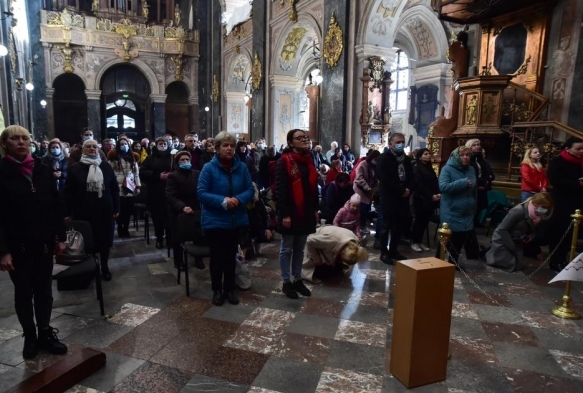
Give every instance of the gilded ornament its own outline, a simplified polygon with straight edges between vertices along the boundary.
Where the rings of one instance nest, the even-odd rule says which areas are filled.
[[[147,22],[149,15],[149,8],[150,6],[146,0],[144,0],[144,1],[142,4],[142,12],[143,16],[146,20],[146,22]]]
[[[66,46],[60,47],[59,46],[59,50],[62,54],[64,59],[63,71],[66,73],[73,73],[74,71],[72,64],[73,49],[70,48],[70,42],[66,40],[65,45]]]
[[[123,37],[122,44],[124,52],[123,58],[124,62],[128,62],[133,56],[129,53],[131,45],[130,41],[131,37],[137,35],[137,27],[128,19],[123,19],[113,25],[112,31],[122,36]]]
[[[14,33],[12,25],[9,29],[9,54],[11,69],[13,75],[16,75],[16,70],[17,54]]]
[[[481,76],[491,76],[492,62],[491,62],[486,66],[482,66],[482,69]]]
[[[261,83],[262,77],[262,65],[257,54],[258,53],[255,53],[253,62],[252,73],[252,86],[254,91],[259,89]]]
[[[342,30],[337,22],[335,15],[332,15],[326,36],[324,41],[323,56],[329,68],[333,68],[337,66],[338,62],[343,51],[343,34]]]
[[[212,97],[213,104],[214,103],[218,103],[219,97],[219,84],[218,80],[217,75],[214,75],[213,78]]]
[[[290,0],[289,2],[290,10],[289,14],[289,18],[292,22],[297,23],[298,19],[298,15],[296,7],[296,4],[298,0]]]
[[[493,98],[494,97],[490,95],[487,99],[485,103],[483,105],[483,111],[482,111],[485,121],[489,121],[493,118],[492,117],[496,112],[497,106]]]
[[[174,61],[175,69],[175,80],[178,81],[182,81],[183,79],[183,66],[182,68],[183,62],[182,53],[177,54],[179,55],[173,56],[170,58]]]
[[[513,76],[516,77],[520,75],[523,75],[527,73],[528,66],[531,61],[532,56],[530,54],[529,56],[526,60],[519,68]]]
[[[282,61],[288,63],[292,62],[295,58],[301,42],[307,32],[307,29],[303,27],[297,27],[292,30],[287,37],[282,49],[280,56]]]
[[[181,17],[181,11],[178,3],[175,6],[174,17],[174,21],[176,26],[178,26],[180,25]]]
[[[368,88],[372,92],[376,87],[382,93],[382,83],[384,78],[385,72],[384,66],[386,65],[386,61],[381,57],[377,56],[374,56],[369,59],[371,72],[370,72],[373,82],[373,84]]]
[[[466,124],[469,125],[475,125],[476,123],[476,114],[477,100],[476,96],[473,96],[471,100],[468,103],[466,109]]]

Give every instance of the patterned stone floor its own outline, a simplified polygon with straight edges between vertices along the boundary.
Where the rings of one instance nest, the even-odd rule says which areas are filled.
[[[371,249],[370,259],[356,267],[348,277],[340,277],[312,286],[313,297],[290,300],[281,293],[276,243],[262,246],[262,256],[252,262],[253,288],[240,293],[241,305],[212,306],[208,270],[191,270],[191,298],[185,298],[183,285],[177,285],[174,270],[165,250],[161,252],[139,238],[125,241],[117,240],[112,253],[113,281],[104,284],[107,317],[100,317],[93,290],[59,292],[54,288],[55,301],[52,324],[73,352],[87,346],[103,350],[107,356],[107,366],[71,389],[67,393],[186,392],[316,393],[387,393],[408,391],[389,371],[391,340],[393,294],[395,282],[394,269],[378,262],[378,251]],[[468,276],[456,272],[450,346],[447,381],[412,389],[424,393],[514,392],[521,393],[583,392],[583,321],[563,321],[551,315],[548,311],[564,292],[561,284],[547,285],[553,274],[545,269],[531,279],[526,276],[534,270],[534,261],[525,272],[510,274],[489,268],[477,261],[466,261]],[[0,276],[0,339],[0,392],[60,359],[43,354],[33,361],[23,361],[21,354],[23,341],[19,325],[12,308],[12,285],[6,273]],[[583,287],[575,284],[573,294],[575,308],[583,312]],[[417,254],[403,244],[401,251],[409,257],[429,256],[433,253]]]

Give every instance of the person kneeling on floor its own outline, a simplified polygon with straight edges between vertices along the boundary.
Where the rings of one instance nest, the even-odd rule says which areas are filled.
[[[359,238],[351,230],[340,227],[332,226],[322,226],[317,229],[315,234],[308,235],[302,268],[302,278],[307,281],[318,283],[324,278],[328,277],[336,273],[344,273],[349,271],[350,267],[359,262],[365,261],[368,257],[367,251],[359,245]]]

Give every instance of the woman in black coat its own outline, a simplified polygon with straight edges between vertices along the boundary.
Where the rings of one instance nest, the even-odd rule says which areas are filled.
[[[53,177],[58,191],[63,191],[66,181],[68,170],[68,159],[62,144],[59,139],[52,139],[49,144],[48,149],[45,155],[42,159],[42,163],[53,169]]]
[[[420,252],[429,250],[429,248],[422,243],[422,238],[432,215],[438,206],[441,197],[437,175],[433,169],[431,164],[432,154],[427,148],[417,150],[415,157],[417,163],[413,168],[415,182],[416,186],[413,195],[413,201],[415,213],[415,218],[412,229],[411,240],[411,248],[415,251]]]
[[[549,248],[552,252],[558,246],[550,262],[550,268],[555,271],[561,271],[567,264],[567,254],[571,243],[569,234],[560,244],[561,239],[571,220],[570,215],[575,213],[576,209],[583,209],[583,139],[572,137],[566,141],[560,154],[550,162],[547,175],[551,188],[551,194],[555,207],[547,227],[552,228],[548,233]]]
[[[100,253],[100,260],[102,277],[104,281],[111,281],[111,275],[108,264],[110,249],[113,243],[114,219],[118,217],[120,208],[119,193],[119,188],[116,176],[110,164],[101,160],[97,143],[93,140],[87,140],[83,143],[81,160],[70,167],[64,192],[65,204],[65,220],[69,219],[85,221],[91,223],[94,247],[94,251]]]
[[[489,163],[484,159],[480,139],[471,139],[467,141],[465,146],[471,149],[471,156],[470,165],[474,168],[476,176],[478,189],[477,192],[477,206],[475,220],[475,224],[480,225],[484,223],[480,221],[486,220],[483,211],[488,208],[488,193],[492,188],[492,181],[496,178]]]
[[[4,208],[0,216],[0,271],[8,271],[14,286],[14,301],[16,314],[24,332],[24,346],[22,354],[24,359],[33,359],[37,354],[39,349],[46,350],[53,354],[65,354],[68,348],[59,341],[53,328],[49,326],[53,304],[52,285],[53,255],[64,250],[65,235],[62,205],[59,194],[55,186],[52,169],[31,156],[30,151],[31,137],[28,131],[22,127],[14,125],[6,128],[1,134],[0,140],[3,157],[0,161],[0,192]],[[9,302],[5,297],[4,302]]]
[[[140,168],[140,180],[147,185],[147,207],[150,212],[154,226],[156,239],[156,248],[162,249],[165,231],[168,225],[167,220],[166,187],[167,178],[173,170],[173,157],[170,153],[166,140],[163,138],[156,138],[156,145],[152,150],[152,154],[145,159]]]
[[[176,170],[169,175],[167,179],[166,192],[166,198],[168,206],[170,228],[171,232],[175,232],[177,217],[181,214],[194,215],[200,221],[200,204],[197,197],[197,188],[200,171],[192,169],[191,156],[189,152],[183,151],[175,155]],[[183,258],[182,249],[179,242],[174,241],[174,265],[179,270],[183,268]]]

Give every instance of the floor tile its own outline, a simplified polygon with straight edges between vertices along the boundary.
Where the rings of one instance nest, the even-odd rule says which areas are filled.
[[[522,312],[522,316],[530,326],[537,328],[543,328],[552,331],[556,331],[579,338],[583,332],[573,321],[559,318],[550,313],[526,311],[527,312]]]
[[[214,353],[210,359],[205,363],[202,374],[215,378],[224,380],[240,384],[248,385],[252,383],[260,372],[269,358],[269,355],[261,354],[256,352],[252,352],[234,348],[222,347]]]
[[[270,354],[283,348],[283,342],[284,332],[280,331],[267,330],[261,327],[245,325],[243,325],[225,342],[224,346],[264,354]]]
[[[261,302],[261,307],[274,309],[291,312],[295,313],[300,312],[304,309],[306,301],[311,298],[290,299],[285,296],[277,295],[270,295]]]
[[[554,393],[579,392],[583,387],[583,382],[570,378],[563,378],[538,372],[529,371],[517,369],[511,369],[507,368],[503,370],[514,388],[515,392],[542,393]]]
[[[68,343],[75,343],[80,345],[102,349],[106,347],[132,330],[132,327],[107,322],[100,320],[93,320],[88,323],[87,327],[72,334],[65,341]]]
[[[247,326],[259,327],[266,330],[276,332],[282,334],[291,323],[295,317],[294,313],[278,310],[268,308],[258,307],[252,311],[252,312],[245,320],[242,325]]]
[[[494,349],[489,340],[452,335],[450,338],[450,345],[449,350],[451,355],[459,359],[463,359],[475,363],[483,363],[494,364],[498,363],[494,350]]]
[[[248,393],[282,393],[280,392],[276,392],[276,391],[258,387],[254,386],[249,389]]]
[[[315,315],[300,314],[296,315],[296,316],[287,330],[289,332],[318,337],[333,339],[335,337],[340,321],[339,319],[323,317]]]
[[[476,312],[471,304],[464,303],[454,302],[452,306],[452,317],[456,317],[472,319],[477,320],[478,316]]]
[[[77,385],[73,387],[64,392],[66,393],[104,393],[104,392],[91,388],[80,385]]]
[[[550,350],[550,352],[567,375],[583,380],[583,356],[565,352],[554,350]]]
[[[119,312],[117,312],[105,319],[109,322],[127,326],[134,327],[138,326],[147,320],[160,311],[160,309],[129,303],[123,305]]]
[[[0,343],[0,363],[10,366],[15,366],[23,362],[22,351],[24,343],[24,338],[21,336],[17,336],[5,341]]]
[[[448,393],[452,392],[450,389],[448,392],[448,388],[444,382],[435,383],[414,388],[415,389],[407,389],[398,379],[391,375],[386,375],[383,381],[383,388],[380,393],[404,393],[408,392],[421,393]],[[471,393],[467,392],[458,391],[455,393]]]
[[[381,376],[340,369],[328,368],[328,367],[324,369],[315,392],[317,393],[380,393],[382,388],[382,378]]]
[[[11,370],[13,367],[14,366],[3,365],[5,364],[0,364],[0,374],[2,374],[6,372]]]
[[[501,366],[505,367],[538,372],[544,369],[544,373],[561,377],[567,376],[558,362],[549,351],[543,348],[537,348],[525,346],[520,346],[504,343],[495,343],[493,345],[495,350],[496,356],[499,360]]]
[[[308,362],[318,364],[324,364],[328,358],[332,340],[325,338],[304,335],[288,332],[283,335],[281,345],[274,348],[273,352],[275,356],[304,362]]]
[[[249,386],[245,385],[242,385],[227,381],[209,377],[205,375],[195,375],[180,391],[180,393],[202,393],[206,392],[221,393],[245,393],[249,391]]]
[[[18,384],[28,378],[34,375],[34,373],[24,369],[16,367],[12,367],[11,369],[4,372],[0,375],[0,391],[2,392]]]
[[[81,385],[95,389],[104,392],[108,392],[116,385],[133,372],[145,362],[145,361],[137,359],[109,352],[106,352],[106,365],[79,383]]]
[[[450,333],[452,335],[472,337],[482,338],[484,339],[488,338],[483,328],[482,323],[478,320],[459,317],[452,316],[451,322]]]
[[[360,344],[381,347],[385,347],[386,331],[386,325],[379,324],[365,323],[356,321],[340,320],[338,330],[335,336],[335,340],[350,342]]]
[[[573,336],[563,334],[559,332],[545,329],[533,328],[532,329],[544,348],[583,355],[583,341],[580,335],[574,339]]]
[[[366,323],[385,324],[387,323],[387,307],[381,307],[360,305],[353,303],[348,302],[344,307],[339,317],[342,319],[354,321],[358,321]]]
[[[326,366],[335,369],[349,370],[367,374],[382,375],[384,370],[385,354],[385,348],[373,347],[366,345],[338,341],[334,340],[331,345]]]
[[[454,356],[448,361],[447,380],[447,385],[450,391],[458,391],[470,393],[513,393],[514,391],[511,386],[504,373],[497,367],[491,364],[477,364],[468,362],[464,359],[459,359]]]
[[[482,324],[486,333],[492,341],[512,343],[513,344],[537,347],[541,345],[537,337],[530,327],[518,325],[512,325],[500,323],[495,323],[483,322]]]
[[[255,308],[254,306],[249,306],[240,304],[235,306],[226,303],[222,307],[213,306],[205,313],[203,315],[204,317],[216,320],[241,324],[246,320],[248,316],[252,313]]]
[[[479,291],[471,291],[467,293],[471,302],[475,304],[483,304],[502,307],[509,307],[513,305],[511,303],[506,296],[502,294],[488,293],[485,294]]]
[[[472,306],[476,311],[480,319],[484,321],[496,323],[517,324],[526,325],[528,324],[524,319],[519,311],[509,308],[479,304],[473,304]]]
[[[319,380],[323,369],[322,365],[300,362],[293,360],[271,357],[255,380],[252,385],[283,393],[313,393],[318,385]]]
[[[0,328],[0,342],[5,341],[11,339],[20,335],[22,335],[22,331],[17,330]]]
[[[111,390],[111,393],[136,393],[151,392],[168,393],[179,392],[190,380],[191,376],[183,371],[162,365],[149,362],[146,362]]]
[[[370,292],[354,291],[350,296],[347,303],[354,303],[359,304],[365,306],[374,306],[387,308],[389,299],[389,294],[380,292]]]
[[[316,298],[313,297],[306,300],[304,307],[302,309],[302,313],[314,315],[318,315],[323,317],[334,318],[339,318],[348,303],[343,301],[335,301]],[[357,303],[351,303],[351,305],[357,305]]]

